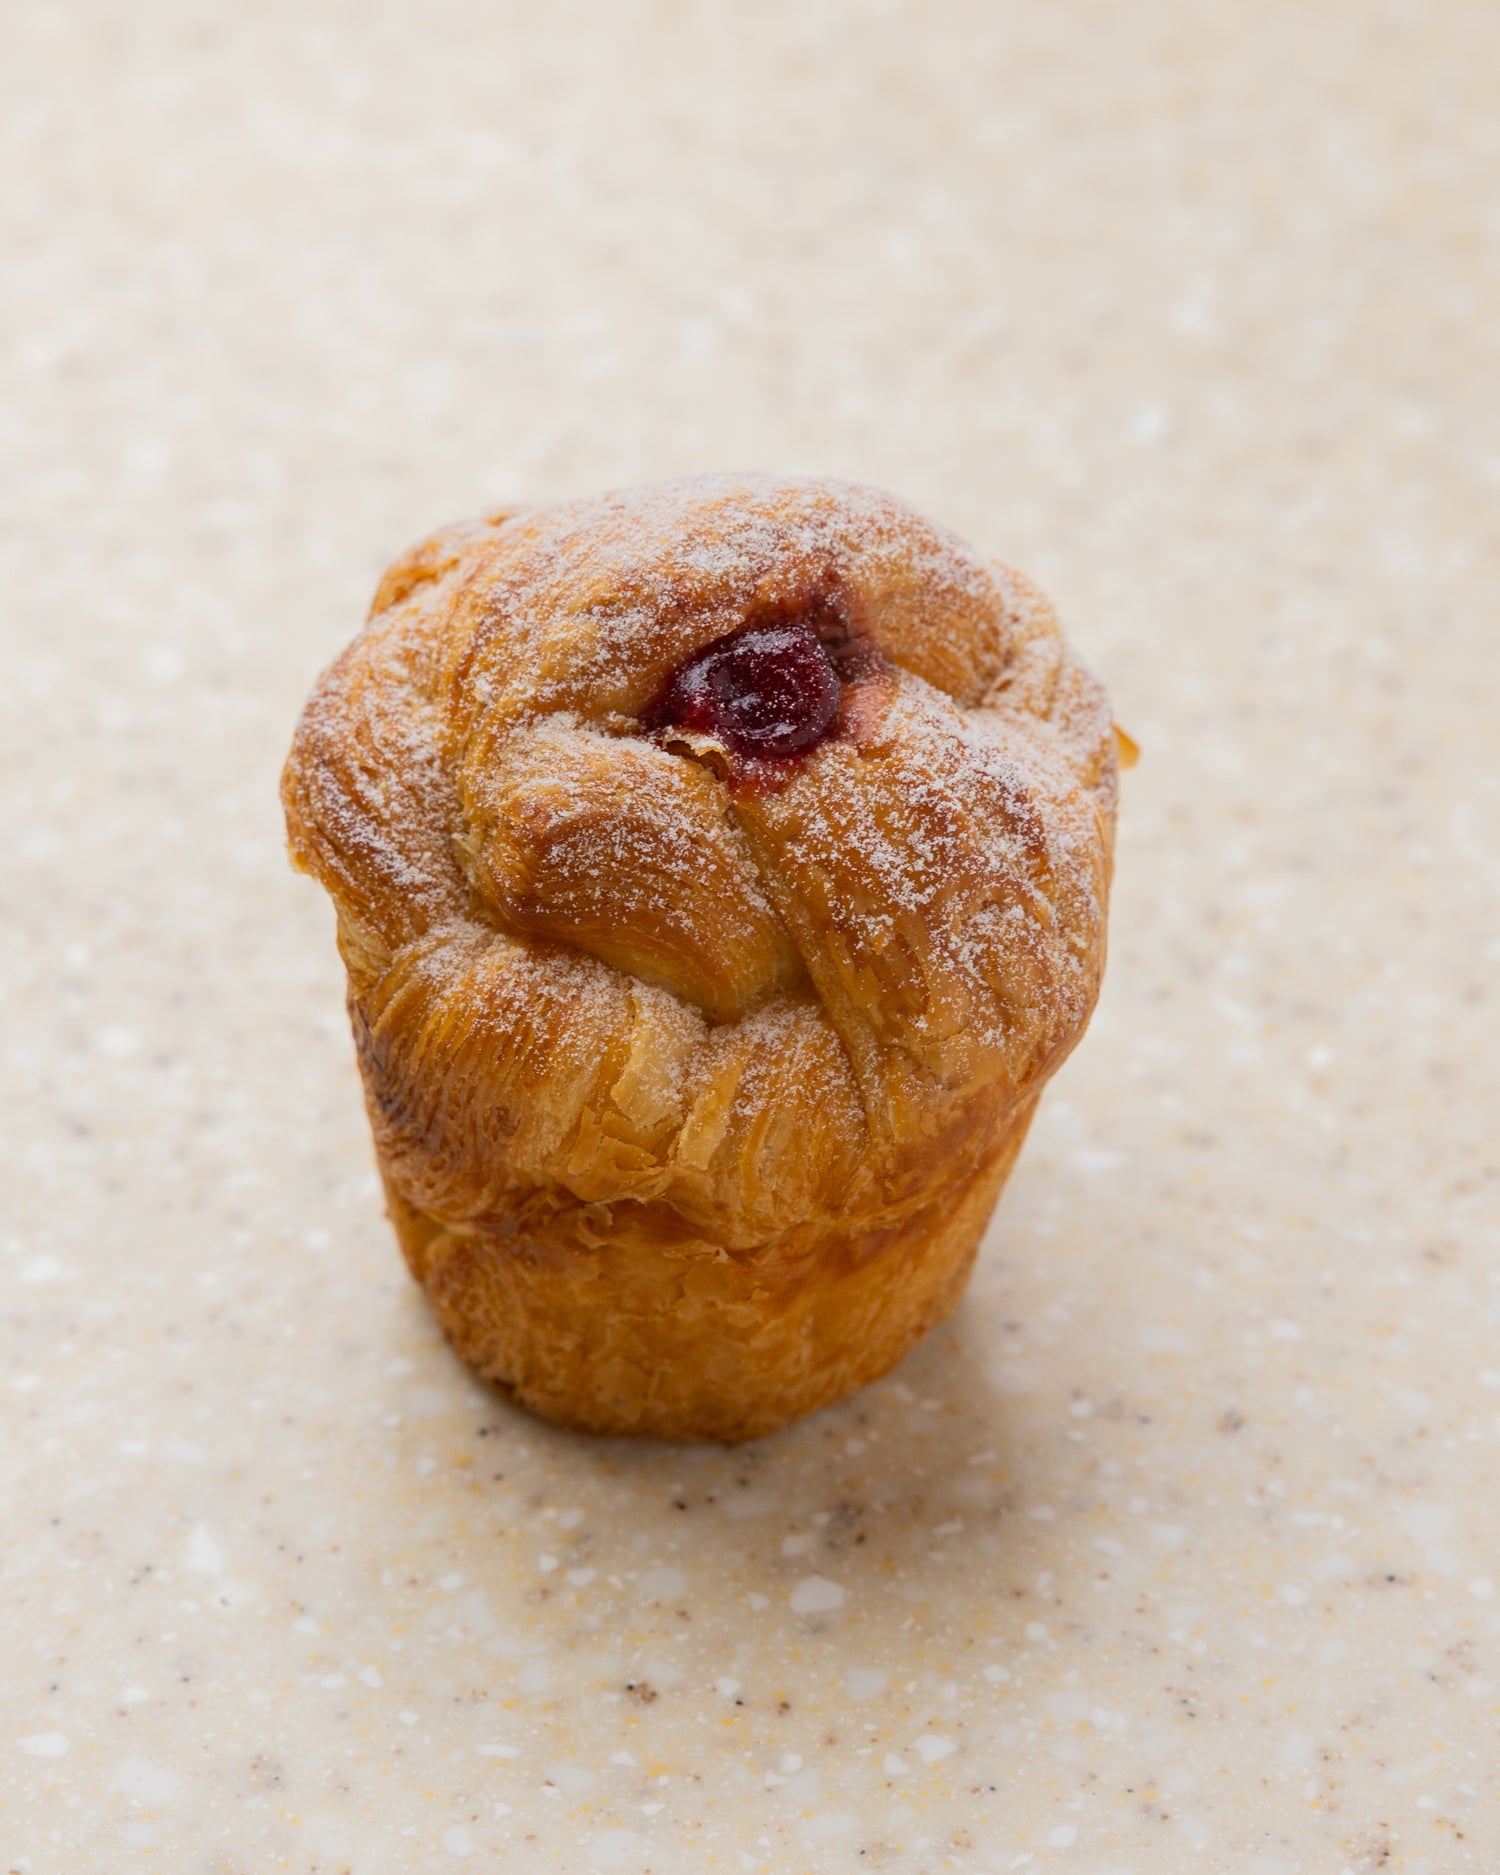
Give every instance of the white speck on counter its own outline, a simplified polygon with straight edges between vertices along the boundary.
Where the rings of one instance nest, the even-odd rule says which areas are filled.
[[[591,1790],[597,1781],[595,1774],[585,1768],[565,1763],[555,1763],[549,1769],[547,1776],[557,1787],[570,1796],[580,1796]]]
[[[45,1286],[74,1282],[77,1273],[64,1264],[58,1257],[44,1254],[26,1259],[21,1265],[17,1273],[17,1278],[22,1285]]]
[[[222,1551],[208,1530],[200,1524],[192,1532],[188,1543],[187,1567],[201,1574],[216,1577],[222,1574],[224,1565]]]
[[[939,1734],[928,1733],[920,1736],[913,1742],[912,1748],[926,1765],[932,1765],[951,1755],[956,1748],[953,1741]]]
[[[22,1736],[19,1741],[22,1751],[29,1755],[41,1758],[59,1759],[67,1755],[70,1749],[70,1741],[64,1734],[57,1732],[44,1732]]]
[[[793,1590],[789,1600],[793,1612],[800,1614],[814,1614],[830,1612],[841,1608],[845,1601],[845,1591],[841,1586],[821,1576],[815,1575],[802,1579]]]
[[[604,1875],[615,1875],[616,1871],[632,1870],[638,1867],[647,1847],[645,1840],[630,1830],[617,1828],[607,1830],[593,1837],[587,1846],[586,1855],[588,1866]]]

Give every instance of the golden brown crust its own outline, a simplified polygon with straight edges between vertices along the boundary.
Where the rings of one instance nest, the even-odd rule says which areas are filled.
[[[1035,589],[877,491],[814,480],[712,477],[503,517],[434,535],[385,575],[368,628],[322,678],[300,722],[282,785],[292,854],[334,897],[362,1073],[392,1216],[407,1257],[462,1356],[548,1418],[599,1430],[720,1439],[757,1436],[886,1370],[953,1304],[1042,1086],[1086,1025],[1102,972],[1115,787],[1115,741],[1108,706]],[[767,782],[744,786],[711,736],[649,736],[643,721],[674,668],[752,617],[829,606],[875,651],[831,738]]]

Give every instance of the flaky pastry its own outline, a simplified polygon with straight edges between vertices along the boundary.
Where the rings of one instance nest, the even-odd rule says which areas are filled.
[[[385,574],[365,630],[321,679],[301,719],[282,782],[291,854],[333,897],[357,1050],[389,1211],[406,1258],[456,1349],[477,1371],[547,1419],[595,1431],[729,1441],[763,1435],[885,1372],[954,1307],[1044,1083],[1084,1031],[1102,975],[1117,780],[1110,708],[1034,587],[882,492],[827,480],[701,477],[500,516],[436,533]]]

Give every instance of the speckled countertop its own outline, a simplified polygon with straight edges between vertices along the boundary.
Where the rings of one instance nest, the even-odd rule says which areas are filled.
[[[1498,13],[1471,0],[1355,5],[688,4],[16,4],[0,26],[4,508],[3,1334],[0,1338],[0,1869],[74,1874],[505,1870],[1444,1875],[1500,1868],[1500,840]],[[274,780],[309,679],[356,626],[383,560],[427,525],[500,501],[738,465],[830,471],[886,484],[1042,579],[1146,750],[1126,789],[1110,982],[1094,1029],[1051,1093],[962,1312],[883,1384],[779,1438],[729,1453],[593,1443],[528,1422],[473,1385],[438,1340],[381,1221],[324,898],[283,863]]]

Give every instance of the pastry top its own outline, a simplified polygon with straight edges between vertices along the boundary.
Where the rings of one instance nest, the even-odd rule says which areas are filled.
[[[333,896],[381,1156],[408,1200],[450,1221],[506,1226],[538,1203],[611,1219],[620,1200],[648,1208],[653,1229],[738,1250],[837,1217],[873,1228],[949,1168],[971,1167],[1083,1032],[1101,977],[1117,773],[1110,707],[1034,587],[881,491],[821,479],[714,475],[501,515],[440,531],[397,562],[382,580],[365,630],[321,679],[301,720],[282,783],[292,854]]]

